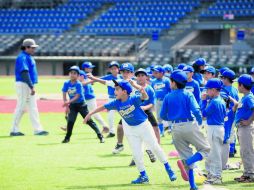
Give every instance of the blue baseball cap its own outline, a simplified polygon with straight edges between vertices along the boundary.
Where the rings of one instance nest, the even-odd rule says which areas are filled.
[[[173,73],[173,68],[170,64],[167,64],[163,65],[164,70],[171,73],[172,71]]]
[[[117,61],[114,61],[110,62],[110,63],[108,67],[110,68],[114,66],[118,67],[119,69],[120,66],[118,62]]]
[[[120,69],[120,71],[125,71],[123,70],[129,71],[133,73],[134,71],[134,66],[130,63],[129,62],[121,64]]]
[[[240,83],[246,86],[251,87],[254,85],[254,80],[251,75],[247,74],[245,74],[241,75],[238,79],[238,83]]]
[[[210,89],[214,88],[217,89],[221,89],[223,87],[223,83],[220,79],[216,78],[211,78],[213,79],[208,80],[205,86],[206,89]]]
[[[81,69],[82,67],[82,69],[89,68],[94,68],[95,66],[90,62],[85,61],[82,65]]]
[[[185,72],[181,70],[178,69],[178,70],[173,71],[170,76],[170,78],[177,82],[181,84],[184,84],[184,86],[187,82],[187,76]]]
[[[219,73],[221,74],[225,71],[229,69],[228,67],[223,67],[219,69]]]
[[[212,66],[207,66],[203,69],[205,70],[201,70],[200,73],[205,74],[203,73],[207,72],[211,73],[215,75],[216,73],[216,69]]]
[[[178,65],[176,69],[182,70],[186,65],[185,63],[182,63],[178,64]]]
[[[236,75],[234,71],[229,69],[225,70],[222,74],[222,76],[230,79],[233,80],[236,78]]]
[[[165,73],[165,69],[161,66],[160,65],[156,65],[154,68],[151,68],[152,71],[156,71],[161,73]]]
[[[186,72],[194,72],[194,68],[192,66],[186,65],[182,70]]]
[[[79,74],[80,74],[80,70],[78,66],[71,66],[69,69],[69,73],[71,71],[75,71]]]
[[[198,65],[199,66],[203,66],[207,64],[206,60],[203,58],[199,58],[197,59],[192,63]]]
[[[251,74],[254,74],[254,67],[252,67],[249,73],[249,74],[253,75]]]
[[[142,73],[146,75],[147,77],[148,75],[148,74],[146,70],[142,68],[138,69],[135,73],[136,78],[138,74]]]
[[[118,86],[122,88],[122,89],[127,91],[127,94],[130,94],[132,92],[132,88],[131,84],[127,81],[126,80],[122,80],[118,81],[114,80],[113,81],[116,87],[117,86]]]

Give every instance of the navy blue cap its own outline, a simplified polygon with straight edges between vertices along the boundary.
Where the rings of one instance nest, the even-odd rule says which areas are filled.
[[[178,64],[178,65],[176,69],[178,69],[182,70],[186,65],[185,63],[182,63]]]
[[[85,61],[82,65],[81,69],[82,67],[82,69],[89,68],[94,68],[95,67],[91,62]]]
[[[252,67],[249,73],[250,74],[254,74],[254,67]]]
[[[130,94],[132,92],[132,88],[131,84],[127,81],[126,80],[122,80],[118,81],[114,80],[113,81],[115,85],[116,86],[120,86],[122,89],[127,91],[127,94]]]
[[[221,89],[223,87],[223,83],[220,79],[216,78],[211,78],[213,79],[209,79],[206,84],[205,87],[205,88],[209,89],[213,88],[217,89]]]
[[[69,73],[71,71],[75,71],[79,74],[80,74],[80,70],[78,66],[71,66],[69,69]]]
[[[170,78],[177,82],[181,84],[186,84],[187,82],[187,76],[185,72],[181,70],[176,70],[172,72],[170,76]]]
[[[216,69],[212,66],[206,66],[203,71],[202,69],[201,71],[199,72],[203,74],[204,72],[208,72],[214,74],[216,74]]]
[[[120,71],[125,71],[123,70],[129,71],[133,73],[134,71],[134,66],[130,63],[126,62],[128,63],[123,63],[120,67]]]
[[[199,66],[203,66],[207,64],[205,59],[203,58],[199,58],[197,59],[192,63],[198,65]]]
[[[221,74],[225,71],[229,69],[228,67],[223,67],[219,69],[220,74]]]
[[[173,68],[170,64],[167,64],[163,65],[164,70],[171,73],[172,71],[173,73]]]
[[[148,74],[146,70],[142,68],[140,68],[135,72],[135,76],[136,76],[141,73],[146,74],[144,75],[148,76]]]
[[[120,66],[118,62],[117,61],[114,61],[110,62],[110,63],[108,67],[110,68],[114,66],[118,67],[119,69]]]
[[[161,73],[165,73],[165,69],[161,66],[160,65],[156,65],[154,68],[151,68],[152,71],[156,71]]]
[[[188,72],[194,72],[194,68],[191,66],[188,65],[184,67],[183,70],[183,71]]]
[[[222,74],[222,76],[230,79],[233,80],[236,78],[236,75],[234,71],[229,69],[225,70]]]
[[[254,80],[251,75],[247,74],[245,74],[241,75],[238,79],[238,83],[240,83],[246,86],[251,87],[254,85]]]

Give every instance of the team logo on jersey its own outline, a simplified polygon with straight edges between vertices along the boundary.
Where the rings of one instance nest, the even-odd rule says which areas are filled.
[[[123,64],[122,67],[124,68],[128,68],[128,64]]]
[[[187,91],[188,91],[192,93],[194,92],[194,88],[190,86],[186,86],[185,89]]]
[[[225,122],[228,121],[228,117],[227,115],[224,119]]]
[[[154,85],[154,89],[157,90],[161,89],[165,87],[165,84],[163,83],[159,84],[156,84]]]
[[[76,88],[75,87],[71,87],[68,89],[68,93],[70,96],[74,96],[76,93]]]
[[[238,110],[240,107],[241,109],[243,105],[241,101],[238,105]]]
[[[128,108],[124,110],[120,110],[119,113],[119,114],[123,117],[128,115],[135,110],[135,106],[133,105]]]

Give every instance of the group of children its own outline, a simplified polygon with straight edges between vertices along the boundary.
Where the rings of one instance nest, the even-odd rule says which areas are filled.
[[[117,129],[117,143],[112,153],[116,154],[124,150],[123,137],[125,135],[131,149],[133,157],[132,165],[136,165],[140,173],[139,177],[131,182],[134,184],[147,183],[149,180],[144,165],[142,144],[146,146],[149,158],[154,162],[156,157],[162,162],[171,181],[176,180],[176,176],[167,162],[167,158],[160,145],[160,136],[163,136],[165,127],[170,127],[172,135],[173,143],[181,159],[176,162],[184,180],[189,181],[190,189],[197,189],[195,182],[193,169],[196,162],[205,159],[205,166],[207,173],[205,184],[222,184],[222,171],[226,166],[229,155],[235,154],[235,136],[234,127],[237,131],[237,135],[240,146],[240,153],[244,170],[243,176],[234,179],[239,182],[254,182],[254,94],[254,68],[251,69],[250,74],[243,74],[238,79],[238,90],[232,85],[237,76],[230,68],[222,68],[218,71],[212,66],[208,65],[203,58],[198,58],[192,65],[180,64],[174,71],[172,66],[167,64],[163,66],[157,65],[144,69],[140,68],[135,72],[132,63],[123,63],[111,62],[108,67],[111,74],[98,78],[92,75],[93,64],[89,62],[83,63],[81,71],[78,66],[72,66],[69,70],[70,80],[65,82],[62,91],[67,114],[67,132],[63,143],[69,142],[76,117],[79,112],[85,121],[96,133],[102,143],[104,139],[91,115],[102,125],[104,134],[109,132],[107,137],[115,137],[114,122],[114,117],[116,110],[121,116]],[[99,82],[107,86],[108,90],[109,102],[97,108],[95,97],[91,83]],[[99,114],[99,112],[108,109],[108,127]],[[239,102],[238,91],[243,94],[243,98]],[[194,153],[190,145],[194,146],[198,152]],[[204,126],[206,127],[206,135],[201,131]],[[152,114],[155,109],[157,120]],[[68,92],[69,100],[65,97]]]

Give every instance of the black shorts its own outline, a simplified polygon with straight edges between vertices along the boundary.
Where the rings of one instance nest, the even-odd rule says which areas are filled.
[[[156,119],[153,114],[151,110],[146,110],[145,113],[147,114],[149,122],[150,122],[153,127],[158,127],[158,124]]]
[[[121,125],[122,125],[122,120],[121,118],[118,124]]]

